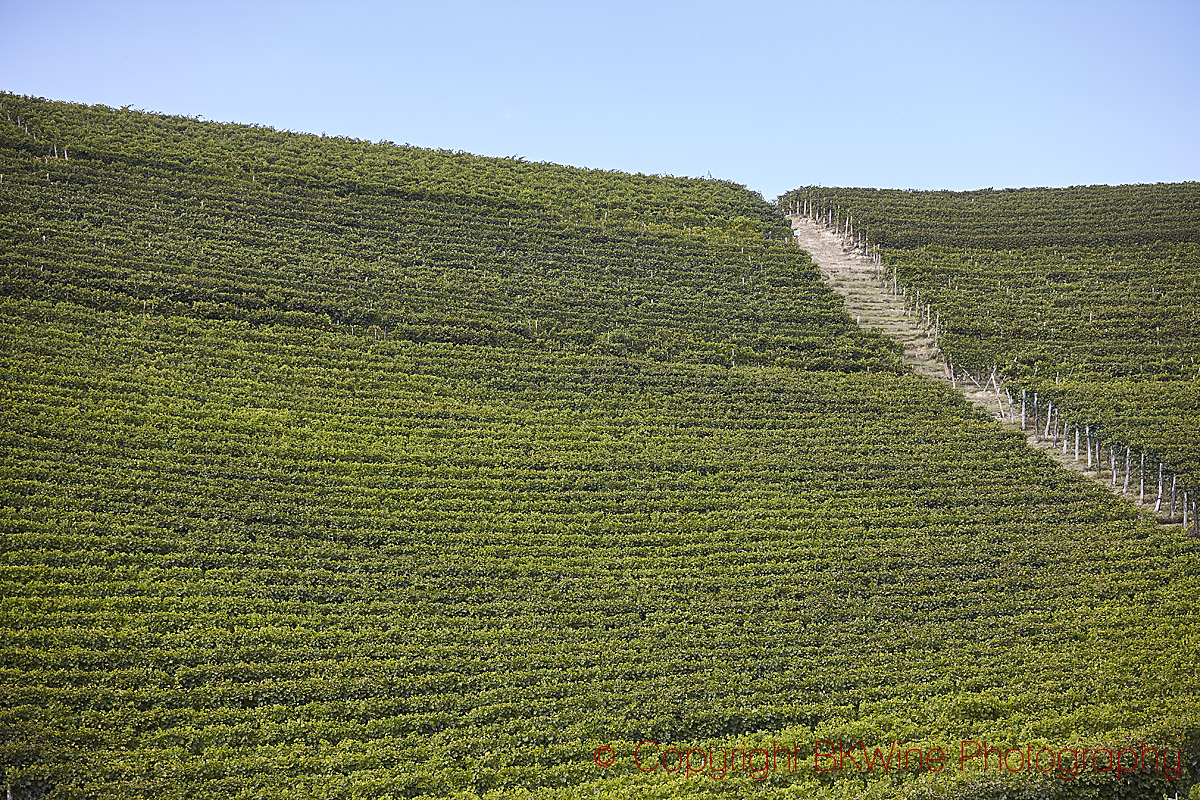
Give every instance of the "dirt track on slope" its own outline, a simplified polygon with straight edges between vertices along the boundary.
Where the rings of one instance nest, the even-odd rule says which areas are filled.
[[[878,330],[903,346],[903,361],[919,374],[954,385],[969,401],[1012,430],[1020,431],[1020,399],[1017,397],[1016,424],[1011,421],[1007,397],[1001,400],[1000,393],[990,387],[986,390],[970,378],[953,379],[934,343],[933,330],[920,325],[916,313],[904,313],[902,299],[893,295],[890,286],[883,287],[872,259],[845,245],[837,234],[803,216],[787,216],[793,227],[796,243],[811,255],[834,290],[844,297],[847,311],[864,328]],[[1064,455],[1061,444],[1042,439],[1037,431],[1025,430],[1027,444],[1043,452],[1060,465],[1084,475],[1140,507],[1153,512],[1155,498],[1157,475],[1147,475],[1146,503],[1139,502],[1139,485],[1136,467],[1130,481],[1130,494],[1123,494],[1123,472],[1118,486],[1112,486],[1112,472],[1087,469],[1085,460],[1075,461],[1073,440]]]

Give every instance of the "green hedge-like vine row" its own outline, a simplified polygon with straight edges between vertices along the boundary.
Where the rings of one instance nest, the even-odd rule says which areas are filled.
[[[1013,389],[1036,393],[1055,404],[1065,421],[1098,430],[1105,443],[1147,454],[1155,467],[1162,462],[1196,500],[1200,480],[1200,183],[1142,186],[1084,187],[951,193],[826,189],[798,190],[781,199],[792,209],[829,209],[841,230],[849,225],[881,250],[881,276],[900,285],[938,317],[939,347],[955,365],[987,375],[995,366]]]
[[[810,261],[776,236],[781,222],[761,199],[733,184],[585,171],[7,97],[0,98],[0,222],[6,234],[0,303],[0,542],[0,777],[18,797],[354,797],[937,796],[1187,790],[1196,776],[1200,546],[1046,461],[948,390],[905,373],[887,340],[858,330]],[[1088,774],[1078,781],[959,772],[828,773],[813,768],[816,741],[936,745],[985,738],[1018,746],[1150,742],[1183,754],[1180,776]],[[714,778],[641,771],[633,759],[643,738],[685,750],[787,743],[802,759],[797,769]]]

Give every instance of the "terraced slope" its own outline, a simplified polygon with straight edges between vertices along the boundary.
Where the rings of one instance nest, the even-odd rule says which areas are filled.
[[[904,289],[906,307],[928,309],[928,320],[938,319],[938,348],[954,364],[987,376],[994,367],[1013,392],[1053,403],[1060,437],[1091,431],[1104,458],[1103,471],[1111,478],[1115,452],[1117,480],[1123,486],[1126,460],[1139,467],[1145,454],[1147,479],[1157,488],[1159,464],[1164,467],[1164,518],[1183,521],[1184,492],[1188,493],[1189,521],[1200,520],[1200,338],[1200,183],[1166,185],[946,193],[844,189],[798,190],[781,199],[794,210],[798,203],[831,220],[881,248],[886,280]],[[1176,489],[1175,514],[1170,514],[1169,486]],[[1142,477],[1134,470],[1130,483],[1136,486]]]
[[[659,796],[721,794],[804,797],[1188,791],[1200,753],[1199,546],[1054,466],[944,388],[906,372],[886,339],[862,333],[762,199],[731,184],[571,170],[7,97],[2,98],[3,349],[0,758],[15,797],[172,797]],[[1065,748],[1146,741],[1180,768],[1068,772]],[[1015,748],[1052,748],[1060,768],[1050,776],[958,765],[961,742],[986,740]],[[825,755],[834,741],[922,752],[862,771]]]
[[[1200,241],[1200,183],[1190,183],[1111,186],[1078,186],[1066,188],[990,189],[963,192],[857,188],[803,187],[781,196],[781,204],[787,206],[811,198],[824,210],[840,209],[840,220],[852,215],[859,231],[867,231],[873,243],[896,251],[938,246],[998,250],[1051,247],[1134,247],[1158,242],[1193,243]]]

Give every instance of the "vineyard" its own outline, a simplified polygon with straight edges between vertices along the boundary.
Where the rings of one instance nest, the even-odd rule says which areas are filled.
[[[1085,437],[1082,448],[1113,482],[1148,483],[1156,501],[1162,464],[1163,499],[1158,512],[1165,519],[1200,526],[1200,288],[1200,183],[1141,187],[1079,187],[1070,189],[956,193],[838,190],[798,190],[780,199],[791,208],[826,216],[834,227],[853,227],[855,243],[880,255],[880,283],[897,287],[914,314],[937,328],[938,343],[949,364],[975,373],[981,385],[994,370],[1015,395],[1013,416],[1019,416],[1022,395],[1030,414],[1035,393],[1044,415],[1036,429],[1073,447],[1076,429]]]
[[[602,172],[0,95],[0,394],[0,526],[0,778],[14,798],[139,797],[1087,797],[1188,795],[1200,767],[1200,542],[1056,465],[945,386],[910,373],[882,334],[862,331],[792,237],[778,209],[731,182]],[[1163,265],[1178,251],[1182,278],[1162,290],[1185,292],[1192,239],[1046,246],[1119,248]],[[1152,373],[1171,393],[1185,384],[1191,327],[1176,324]],[[1096,380],[1150,381],[1078,341]],[[887,250],[906,286],[916,286],[921,250]],[[948,336],[990,355],[1002,339],[971,338],[941,313]],[[1008,768],[960,754],[982,741],[1009,754]],[[1037,361],[1015,380],[1053,380]],[[1059,376],[1063,401],[1079,374]],[[1031,754],[1053,754],[1049,772]]]

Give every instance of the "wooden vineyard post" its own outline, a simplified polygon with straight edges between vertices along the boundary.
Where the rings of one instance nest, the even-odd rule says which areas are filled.
[[[1168,516],[1170,520],[1174,520],[1176,507],[1177,489],[1177,478],[1173,474],[1171,484],[1169,515]]]
[[[1122,490],[1123,494],[1128,494],[1129,490],[1131,462],[1131,449],[1127,445],[1125,463],[1125,472],[1123,488]]]
[[[1158,481],[1157,498],[1155,508],[1155,512],[1156,514],[1160,512],[1163,498],[1164,480],[1163,469],[1163,463],[1160,460],[1158,467]]]
[[[1021,423],[1021,428],[1024,432],[1026,428],[1026,406],[1027,390],[1022,388],[1022,400]]]
[[[1145,455],[1144,451],[1141,455],[1141,461],[1139,471],[1139,502],[1143,504],[1145,503]]]
[[[1074,456],[1075,463],[1079,461],[1079,445],[1080,431],[1078,426],[1076,423],[1075,427]]]
[[[1114,488],[1118,485],[1117,481],[1119,472],[1119,468],[1115,460],[1115,445],[1110,444],[1110,462],[1111,484]]]
[[[1085,439],[1087,447],[1087,460],[1086,469],[1090,471],[1092,468],[1092,440],[1090,426],[1085,426]]]

